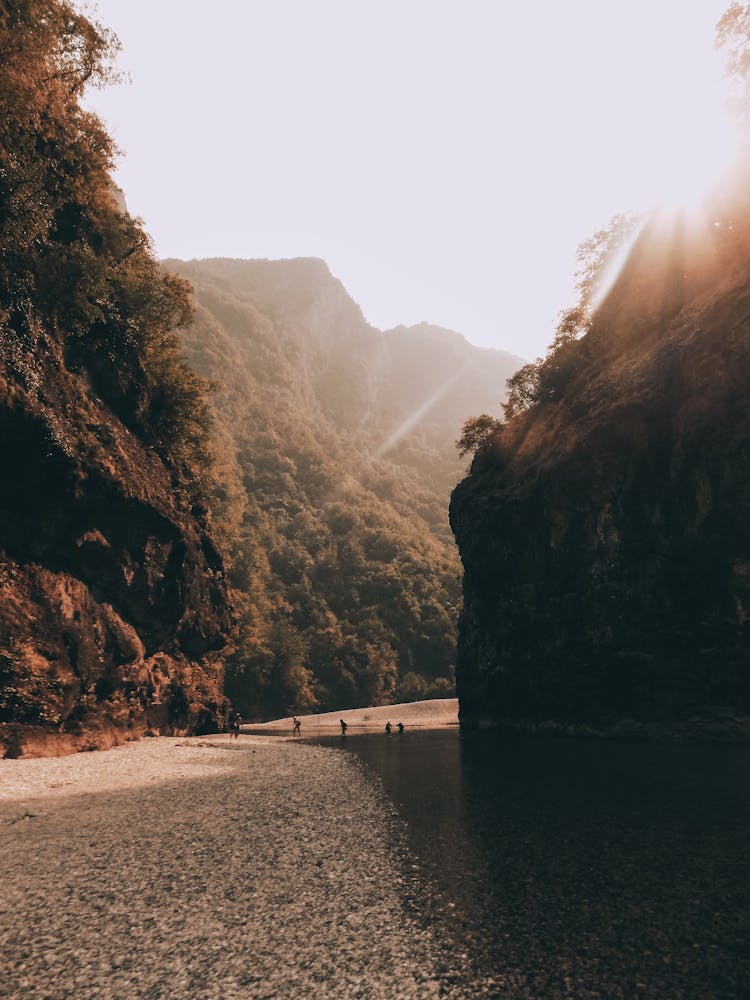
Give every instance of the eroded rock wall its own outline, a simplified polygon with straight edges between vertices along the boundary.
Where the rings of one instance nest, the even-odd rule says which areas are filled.
[[[112,744],[148,732],[201,732],[218,725],[224,710],[221,663],[216,659],[231,623],[222,564],[210,537],[203,508],[191,504],[183,473],[142,443],[98,396],[87,373],[70,369],[59,342],[40,328],[26,345],[4,343],[0,369],[0,630],[0,754],[59,752]]]

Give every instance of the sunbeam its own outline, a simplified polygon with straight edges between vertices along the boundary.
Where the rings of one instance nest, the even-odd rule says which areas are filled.
[[[370,457],[370,461],[375,461],[384,455],[409,433],[440,400],[451,387],[474,366],[471,362],[466,362],[459,370],[428,397],[416,410],[412,412],[386,440],[377,449]]]

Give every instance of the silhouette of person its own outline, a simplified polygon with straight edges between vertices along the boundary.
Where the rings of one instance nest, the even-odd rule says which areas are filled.
[[[240,730],[241,716],[237,711],[233,710],[229,716],[229,726],[230,738],[238,738]]]
[[[341,735],[345,737],[347,730],[348,726],[346,722],[342,719],[340,719]]]
[[[403,734],[405,728],[403,723],[401,722],[400,722],[396,725],[398,726],[399,734]]]
[[[390,721],[387,721],[385,727],[385,732],[390,735],[392,727]]]
[[[301,722],[295,717],[293,717],[293,727],[292,736],[301,736]]]

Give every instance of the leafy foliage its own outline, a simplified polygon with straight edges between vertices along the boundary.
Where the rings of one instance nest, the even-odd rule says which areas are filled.
[[[633,234],[641,224],[641,214],[631,211],[614,214],[606,225],[580,244],[576,257],[578,265],[576,287],[579,293],[579,301],[575,308],[564,313],[558,328],[558,335],[562,331],[567,335],[577,326],[578,336],[585,331],[587,321],[597,306],[610,277],[610,267],[616,260],[620,251],[627,246]]]
[[[506,418],[510,419],[537,403],[555,401],[561,399],[580,366],[581,352],[585,350],[582,339],[590,330],[592,316],[611,278],[610,269],[617,260],[618,255],[628,244],[642,219],[636,212],[614,214],[607,226],[598,231],[580,245],[577,254],[578,269],[576,273],[579,299],[575,306],[562,312],[557,324],[554,338],[545,356],[520,368],[506,383],[508,395],[503,407]]]
[[[292,262],[281,262],[254,288],[252,264],[234,271],[232,262],[202,262],[174,265],[194,283],[198,305],[194,322],[182,334],[189,358],[203,375],[224,382],[215,399],[217,485],[211,500],[214,522],[225,548],[240,623],[235,647],[227,662],[227,692],[245,717],[271,717],[395,701],[405,697],[453,695],[456,616],[460,596],[459,567],[454,546],[444,541],[431,519],[445,515],[447,497],[430,484],[442,476],[442,458],[409,443],[409,466],[385,456],[367,457],[370,438],[390,434],[373,411],[361,427],[366,398],[351,388],[362,375],[370,379],[363,337],[375,337],[344,296],[323,319],[314,303],[314,294],[330,302],[332,276],[317,274],[309,295],[302,295]],[[327,333],[345,318],[341,339],[320,344],[327,358],[308,351],[316,329]],[[280,282],[278,297],[264,298],[275,280]]]
[[[461,435],[456,444],[460,456],[463,457],[468,454],[474,454],[479,450],[487,446],[502,427],[502,422],[487,414],[482,414],[477,417],[469,418],[463,425]]]
[[[69,365],[87,373],[94,387],[127,425],[170,460],[204,464],[210,423],[205,383],[183,365],[173,327],[186,321],[190,313],[189,286],[161,272],[141,225],[119,210],[110,175],[116,150],[100,119],[80,105],[86,85],[101,85],[117,78],[111,64],[119,46],[112,33],[78,13],[68,0],[0,0],[0,343],[6,364],[19,355],[19,347],[29,355],[39,328],[60,339]],[[29,372],[15,372],[28,380]]]
[[[716,48],[724,50],[726,57],[726,75],[733,84],[733,94],[730,104],[738,119],[746,124],[750,118],[750,4],[732,2],[717,24],[715,40]]]

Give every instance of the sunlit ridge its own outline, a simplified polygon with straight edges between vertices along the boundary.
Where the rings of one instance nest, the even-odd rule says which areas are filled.
[[[654,190],[658,192],[648,209],[642,215],[641,221],[608,262],[590,305],[592,311],[596,311],[608,295],[617,280],[645,226],[654,227],[661,233],[679,231],[707,247],[715,242],[717,223],[712,214],[711,201],[733,163],[737,161],[739,147],[737,131],[723,113],[710,122],[702,122],[706,130],[700,134],[697,122],[691,129],[675,134],[667,155],[654,165]]]

